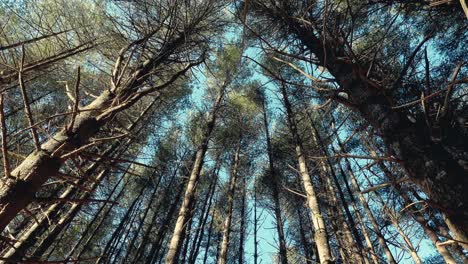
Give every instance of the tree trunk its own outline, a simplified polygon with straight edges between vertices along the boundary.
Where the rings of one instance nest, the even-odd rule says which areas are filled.
[[[243,257],[244,259],[244,254],[245,236],[246,228],[245,219],[246,195],[246,176],[242,177],[242,190],[241,199],[240,220],[240,231],[239,245],[238,262],[239,264],[243,264],[244,262]]]
[[[468,177],[464,177],[468,172],[468,168],[463,160],[467,155],[465,142],[457,130],[462,128],[447,125],[443,127],[443,134],[448,135],[438,142],[434,137],[422,118],[413,123],[406,117],[406,112],[392,109],[393,102],[389,100],[385,91],[393,87],[382,87],[368,80],[365,73],[369,67],[365,62],[358,63],[353,60],[342,60],[341,57],[347,57],[345,44],[325,36],[316,36],[310,28],[297,19],[285,16],[278,10],[270,10],[266,11],[293,32],[308,50],[316,55],[320,65],[326,68],[340,86],[333,98],[348,105],[352,105],[360,114],[376,128],[390,151],[399,160],[413,182],[419,186],[446,215],[448,225],[456,240],[467,242],[464,246],[468,250],[468,193],[464,190],[468,184]],[[345,91],[349,99],[345,100],[337,94],[341,91]]]
[[[269,124],[266,109],[266,105],[264,101],[262,101],[262,108],[265,134],[266,138],[268,159],[269,161],[269,168],[270,176],[272,180],[273,190],[274,209],[279,245],[279,253],[280,263],[284,264],[288,264],[287,255],[287,249],[286,244],[283,227],[283,222],[281,214],[281,208],[279,194],[280,193],[278,176],[276,172],[276,168],[274,166],[274,161],[269,130]]]
[[[180,184],[182,185],[178,188],[178,192],[174,198],[170,208],[158,229],[155,236],[156,238],[155,242],[151,246],[148,256],[145,262],[147,264],[152,264],[157,257],[161,248],[162,242],[163,241],[168,229],[171,227],[171,221],[177,209],[184,190],[184,184]],[[168,197],[167,193],[165,196]]]
[[[257,227],[258,223],[257,210],[257,193],[256,186],[254,186],[254,209],[253,207],[254,213],[254,224],[253,228],[254,236],[254,242],[253,240],[254,246],[254,264],[258,264],[258,247],[257,236],[257,232],[258,228]]]
[[[293,111],[287,95],[285,84],[281,85],[281,92],[283,96],[283,102],[286,109],[288,124],[294,140],[295,148],[298,161],[299,171],[302,180],[303,186],[307,196],[307,203],[311,212],[311,216],[315,230],[315,241],[317,246],[319,259],[321,264],[333,263],[333,257],[330,250],[326,227],[319,204],[318,198],[315,192],[308,169],[305,155],[302,144],[302,141],[298,133]]]
[[[385,239],[380,231],[380,227],[379,227],[367,202],[367,201],[362,193],[357,180],[354,174],[350,163],[348,159],[344,158],[346,166],[347,171],[355,191],[358,195],[358,197],[367,215],[368,219],[372,226],[373,230],[377,237],[378,241],[384,252],[389,263],[396,264],[396,262],[385,240]],[[340,140],[339,137],[337,137],[340,148],[340,152],[345,154],[346,153],[345,149]]]
[[[133,249],[135,243],[137,239],[141,229],[142,229],[146,218],[152,205],[152,204],[156,197],[156,193],[161,180],[162,176],[160,176],[156,185],[154,188],[149,201],[139,222],[138,226],[126,252],[126,254],[122,262],[124,263],[128,263],[127,260],[130,257],[131,253],[135,252]]]
[[[91,103],[80,109],[74,120],[72,129],[64,128],[50,139],[40,146],[40,150],[34,151],[16,168],[12,172],[13,177],[6,179],[0,183],[0,231],[1,233],[14,217],[34,201],[36,194],[48,179],[59,174],[60,167],[71,157],[66,155],[86,145],[91,138],[118,112],[128,108],[140,99],[142,95],[138,96],[139,87],[150,77],[149,73],[156,67],[164,63],[167,58],[178,48],[184,45],[187,37],[183,34],[173,39],[164,46],[160,53],[142,63],[141,67],[132,75],[133,81],[129,80],[128,85],[112,92],[108,88]],[[168,81],[172,83],[184,72],[182,72]],[[122,100],[127,102],[121,105]],[[18,197],[18,193],[23,194]],[[167,86],[163,85],[161,89]]]
[[[312,132],[312,139],[319,149],[321,154],[326,157],[327,164],[324,160],[319,160],[322,170],[325,174],[325,181],[329,187],[330,197],[336,206],[341,206],[346,214],[347,218],[346,220],[342,212],[338,207],[336,208],[338,220],[341,224],[341,228],[343,231],[344,241],[347,245],[346,249],[350,257],[349,262],[359,262],[357,263],[367,262],[367,260],[364,256],[363,247],[361,239],[355,223],[347,205],[345,197],[332,164],[329,158],[327,149],[323,142],[318,129],[313,122],[313,120],[309,112],[307,114],[311,122]],[[337,188],[340,201],[336,199],[336,190]],[[333,178],[333,183],[330,181],[329,176]]]
[[[301,211],[299,207],[296,207],[296,211],[298,218],[299,228],[301,243],[304,253],[304,255],[306,259],[306,263],[314,263],[314,255],[312,251],[311,250],[311,245],[309,245],[309,244],[306,237],[304,228],[303,227],[303,223]]]
[[[208,231],[208,236],[206,245],[204,254],[203,261],[202,263],[206,264],[209,251],[209,249],[211,245],[211,240],[213,227],[214,221],[214,217],[212,216],[210,223],[210,225]],[[214,216],[214,213],[213,214]]]
[[[126,212],[123,217],[120,221],[120,223],[114,231],[107,243],[102,252],[103,257],[101,257],[95,262],[98,263],[106,263],[109,259],[107,258],[111,257],[107,255],[109,252],[111,248],[112,244],[114,244],[115,240],[120,234],[125,227],[127,221],[131,216],[136,206],[144,192],[145,188],[142,188],[137,196],[132,202],[130,206],[126,211]]]
[[[219,176],[219,171],[221,163],[219,156],[218,158],[215,167],[213,171],[213,179],[211,179],[211,185],[207,193],[207,197],[205,199],[206,202],[208,199],[208,205],[205,212],[206,203],[203,205],[202,212],[204,216],[197,229],[198,230],[197,237],[199,233],[199,237],[194,239],[198,243],[193,243],[193,245],[189,259],[189,263],[191,264],[195,263],[197,258],[201,243],[203,239],[205,226],[208,219],[212,204],[213,198],[214,197],[217,184]]]
[[[189,178],[187,185],[186,190],[176,223],[165,262],[167,264],[175,264],[178,260],[180,248],[184,238],[184,227],[190,217],[190,213],[189,211],[190,205],[194,200],[195,191],[203,164],[205,155],[208,148],[209,139],[214,128],[217,116],[217,113],[224,95],[225,86],[221,87],[212,109],[203,135],[202,142],[197,151],[196,156]]]
[[[452,255],[445,246],[440,246],[441,241],[440,241],[436,232],[431,228],[429,223],[421,212],[420,210],[411,210],[410,213],[413,219],[420,224],[426,234],[434,245],[437,250],[448,264],[452,264],[456,262]],[[397,183],[393,186],[396,191],[402,198],[404,202],[403,205],[405,209],[409,205],[413,204],[413,202],[406,192],[401,189],[400,185]],[[395,182],[398,180],[396,178],[382,161],[378,161],[377,164],[384,173],[388,181]],[[365,139],[363,139],[364,144],[371,155],[377,155],[377,153]],[[418,263],[417,259],[421,262],[417,254],[413,254],[414,248],[411,249],[412,246],[408,248],[411,252],[414,261]],[[405,235],[402,229],[398,227],[398,232],[402,237]],[[393,225],[398,224],[397,219],[391,219],[394,221]]]
[[[240,166],[240,155],[242,140],[240,136],[233,159],[232,164],[230,175],[230,179],[229,184],[227,196],[227,208],[224,223],[223,221],[222,232],[223,236],[222,238],[222,242],[219,255],[218,264],[227,264],[227,256],[229,244],[230,242],[231,224],[233,216],[233,210],[235,193],[237,182],[239,166]]]

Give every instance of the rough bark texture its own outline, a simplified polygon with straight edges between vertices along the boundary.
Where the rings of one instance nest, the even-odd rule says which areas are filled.
[[[317,36],[312,27],[276,8],[265,8],[260,2],[257,7],[270,17],[275,19],[296,36],[306,48],[316,56],[321,66],[325,67],[335,78],[340,88],[333,97],[339,102],[345,102],[337,95],[341,91],[346,92],[348,99],[345,103],[358,112],[377,129],[389,150],[399,160],[413,182],[419,186],[431,199],[436,207],[444,212],[447,217],[447,224],[457,240],[468,241],[468,192],[464,191],[468,183],[468,168],[467,164],[468,156],[464,140],[464,128],[442,123],[440,140],[432,135],[423,119],[412,122],[406,117],[406,112],[393,109],[393,101],[389,100],[385,90],[394,87],[380,87],[366,78],[366,72],[369,67],[363,62],[355,62],[351,59],[339,59],[348,57],[345,49],[346,45],[327,36]],[[468,244],[464,245],[468,248]]]

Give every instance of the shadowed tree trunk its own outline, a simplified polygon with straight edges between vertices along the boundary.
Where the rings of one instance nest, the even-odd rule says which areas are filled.
[[[276,223],[276,227],[278,235],[279,246],[280,246],[279,250],[280,264],[288,264],[287,255],[287,251],[286,244],[283,227],[283,222],[281,214],[281,210],[279,194],[280,193],[279,186],[279,180],[274,165],[274,161],[272,148],[271,143],[268,120],[266,109],[265,98],[262,101],[262,107],[264,126],[265,133],[267,146],[267,152],[268,156],[270,177],[272,178],[273,191],[274,209]]]
[[[407,117],[407,111],[393,108],[394,100],[389,97],[390,90],[401,85],[400,79],[393,83],[391,87],[384,87],[369,79],[367,73],[371,63],[361,60],[357,61],[347,52],[348,46],[344,40],[322,35],[314,29],[317,25],[315,21],[302,20],[292,16],[278,5],[269,6],[259,0],[249,4],[266,16],[274,19],[296,38],[309,51],[315,55],[319,65],[327,69],[341,89],[332,90],[331,98],[352,108],[361,114],[378,131],[392,155],[398,159],[412,181],[419,186],[446,215],[448,225],[455,238],[460,241],[468,241],[468,192],[464,191],[468,183],[468,177],[464,177],[468,172],[466,164],[467,151],[463,139],[463,129],[457,122],[453,121],[453,126],[447,125],[447,117],[443,112],[439,121],[442,135],[447,135],[439,140],[432,133],[432,129],[428,128],[423,117],[413,122]],[[345,92],[347,99],[340,96],[340,92]],[[403,78],[406,71],[401,73],[399,78]],[[382,79],[386,76],[380,76],[376,79]],[[463,244],[466,249],[468,244]]]

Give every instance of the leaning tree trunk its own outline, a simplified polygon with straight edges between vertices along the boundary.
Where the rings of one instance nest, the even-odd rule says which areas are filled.
[[[201,143],[197,150],[195,160],[191,170],[184,197],[179,213],[171,240],[165,262],[167,264],[175,264],[178,260],[180,248],[184,238],[184,228],[190,217],[190,211],[189,213],[190,205],[193,203],[196,189],[203,164],[205,155],[208,148],[208,144],[211,137],[212,132],[214,129],[218,111],[222,101],[227,83],[225,81],[225,86],[221,87],[209,116],[205,129]]]
[[[437,234],[431,227],[429,223],[421,212],[422,208],[418,208],[420,210],[410,211],[410,215],[412,216],[414,220],[420,224],[422,228],[437,250],[441,255],[444,259],[446,263],[451,264],[456,263],[455,259],[445,246],[441,246],[440,243],[442,243],[439,239]],[[394,188],[404,201],[403,206],[405,207],[411,205],[416,206],[408,195],[405,191],[401,189],[400,185],[397,183],[397,179],[387,167],[383,161],[377,161],[377,164],[381,171],[383,171],[388,181],[396,183],[393,186]],[[372,156],[377,156],[377,152],[372,148],[371,144],[364,139],[361,139],[365,146]],[[416,263],[418,258],[416,253],[413,258]],[[404,234],[403,230],[397,230],[403,237]],[[396,219],[392,219],[394,222],[398,223]],[[411,250],[411,248],[408,249]]]
[[[152,244],[147,257],[146,256],[145,264],[151,264],[157,257],[161,249],[164,238],[167,232],[171,225],[171,220],[173,220],[174,215],[180,203],[180,200],[182,196],[185,184],[183,182],[178,189],[178,191],[171,204],[171,206],[165,216],[158,229],[155,236],[155,240]],[[164,196],[168,198],[168,193]]]
[[[326,68],[335,78],[340,87],[332,97],[346,105],[350,105],[377,129],[389,150],[401,163],[411,180],[420,187],[446,216],[448,225],[456,240],[463,241],[462,245],[468,250],[468,194],[465,190],[468,185],[468,167],[466,163],[467,154],[464,138],[463,129],[457,122],[453,122],[453,126],[447,124],[444,108],[440,116],[440,141],[435,137],[423,118],[417,120],[413,122],[408,119],[406,110],[394,109],[393,101],[389,99],[386,90],[398,88],[401,82],[394,82],[391,87],[382,87],[368,78],[366,74],[369,65],[363,61],[357,62],[353,59],[341,59],[349,56],[346,51],[346,44],[326,36],[317,36],[311,28],[296,18],[286,17],[277,11],[269,12],[288,28],[309,51],[316,55],[320,65]],[[346,100],[339,94],[342,90],[348,95]],[[399,79],[404,77],[405,72],[401,72]]]
[[[35,200],[35,195],[50,178],[58,175],[62,166],[70,157],[78,155],[82,151],[93,144],[89,145],[89,141],[117,113],[131,106],[147,93],[140,93],[141,87],[149,77],[149,73],[163,64],[170,55],[183,45],[188,38],[183,34],[174,38],[164,46],[160,53],[146,60],[131,76],[124,86],[117,86],[106,90],[92,102],[79,110],[76,116],[72,116],[71,127],[66,127],[54,135],[33,152],[16,168],[12,171],[11,176],[0,183],[0,233],[4,230],[13,218]],[[168,82],[147,91],[163,90],[186,72],[190,68],[186,68],[174,75]],[[18,193],[23,194],[18,197]],[[190,63],[189,67],[194,66]]]
[[[296,206],[296,210],[299,228],[300,239],[302,248],[304,253],[304,256],[306,260],[306,263],[314,263],[314,256],[312,248],[312,245],[308,243],[305,232],[302,215],[300,208]]]
[[[343,237],[344,241],[347,245],[346,250],[351,257],[349,261],[353,262],[355,261],[359,263],[363,262],[367,263],[368,261],[363,251],[364,250],[357,227],[347,205],[345,197],[332,164],[328,155],[328,151],[312,118],[308,112],[307,114],[310,120],[310,124],[312,128],[312,140],[317,146],[321,154],[326,157],[326,163],[322,158],[318,161],[323,171],[327,187],[328,186],[330,193],[330,197],[337,208],[336,216],[338,217],[338,221],[342,223]],[[340,204],[346,214],[347,219],[343,216],[342,211],[338,208]],[[339,202],[336,198],[336,193],[335,189],[337,189],[340,200]],[[333,180],[333,184],[330,180],[330,175]]]
[[[317,246],[320,263],[333,263],[333,257],[330,250],[328,236],[324,219],[319,204],[318,198],[311,180],[308,169],[304,149],[303,151],[302,141],[298,132],[294,114],[286,90],[285,84],[280,85],[284,105],[286,109],[288,124],[294,141],[299,169],[299,173],[301,177],[303,186],[306,192],[307,198],[307,203],[311,212],[311,216],[315,230],[315,241]]]

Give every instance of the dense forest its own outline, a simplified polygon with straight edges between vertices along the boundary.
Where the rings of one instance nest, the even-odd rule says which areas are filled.
[[[232,263],[277,264],[310,263],[392,263],[468,263],[468,6],[463,0],[39,0],[0,0],[0,113],[1,143],[0,208],[0,263]]]

